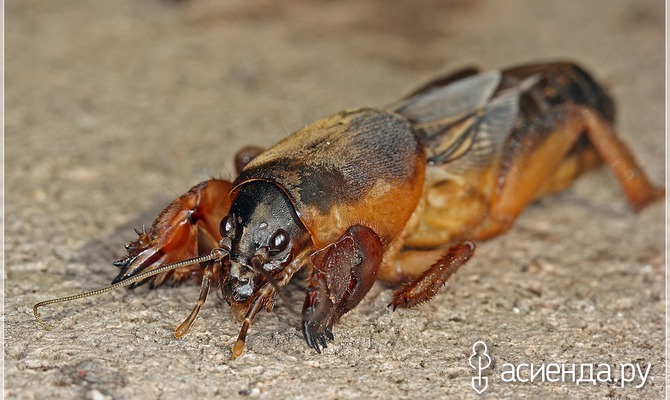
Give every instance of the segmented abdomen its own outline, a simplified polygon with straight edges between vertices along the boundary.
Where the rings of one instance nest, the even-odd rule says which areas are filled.
[[[537,75],[537,81],[527,90],[523,92],[520,98],[520,110],[525,120],[532,120],[542,116],[550,108],[566,103],[587,106],[598,111],[608,120],[613,122],[615,117],[614,105],[612,100],[598,83],[583,69],[572,63],[556,63],[552,64],[528,65],[508,69],[503,72],[503,79],[498,91],[514,86],[525,79]]]

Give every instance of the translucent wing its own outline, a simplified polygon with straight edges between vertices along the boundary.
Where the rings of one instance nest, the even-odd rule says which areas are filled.
[[[501,71],[492,71],[471,76],[442,86],[428,85],[426,90],[417,93],[403,102],[394,104],[392,110],[408,118],[426,145],[428,161],[431,165],[449,164],[449,171],[455,174],[472,168],[482,169],[488,167],[500,152],[506,139],[513,130],[519,114],[519,97],[526,86],[523,81],[501,90],[502,76]]]
[[[427,90],[407,99],[404,103],[397,107],[394,111],[417,123],[435,122],[441,120],[458,118],[464,114],[481,107],[486,104],[492,94],[499,85],[501,80],[501,71],[491,71],[463,79],[444,86]]]
[[[474,75],[478,75],[479,71],[476,67],[467,67],[444,76],[435,79],[416,89],[398,101],[398,104],[404,103],[408,99],[428,92],[434,89],[440,88]],[[386,108],[395,108],[390,106]]]

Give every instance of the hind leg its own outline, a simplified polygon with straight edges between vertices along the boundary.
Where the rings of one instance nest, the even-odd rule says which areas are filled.
[[[575,173],[567,173],[561,182],[560,168],[565,166],[570,151],[584,133],[586,135],[594,150],[612,170],[634,210],[638,210],[664,196],[664,190],[651,184],[624,143],[617,137],[611,124],[593,110],[584,107],[569,105],[551,113],[543,123],[552,127],[551,133],[542,132],[526,134],[510,145],[503,156],[492,197],[487,218],[472,231],[470,238],[474,240],[481,240],[495,236],[507,230],[527,205],[541,195],[550,190],[549,183],[555,188],[566,186],[583,170],[588,169],[592,161],[586,159],[584,165],[577,165]]]
[[[611,168],[633,208],[637,210],[664,196],[664,189],[651,184],[624,143],[615,134],[612,125],[591,109],[570,105],[552,112],[540,123],[534,124],[533,130],[521,135],[508,145],[498,169],[493,193],[489,202],[487,215],[476,225],[455,237],[461,239],[482,240],[495,236],[507,230],[527,205],[542,195],[566,187],[582,172],[597,165],[600,157]],[[451,275],[471,257],[475,246],[466,241],[453,246],[441,257],[442,250],[415,251],[409,250],[400,254],[397,267],[384,274],[385,281],[398,283],[410,281],[403,288],[395,292],[390,307],[410,307],[433,297]],[[584,133],[593,147],[574,154],[569,153]],[[433,259],[439,260],[430,265]]]

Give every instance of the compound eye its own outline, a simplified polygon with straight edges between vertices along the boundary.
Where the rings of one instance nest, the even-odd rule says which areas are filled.
[[[278,229],[271,237],[269,243],[268,249],[271,253],[275,254],[284,251],[287,247],[289,243],[290,239],[289,235],[287,231],[283,229]]]
[[[222,219],[220,223],[220,228],[219,226],[221,236],[224,237],[231,237],[235,228],[235,223],[234,219],[232,215],[228,215]]]

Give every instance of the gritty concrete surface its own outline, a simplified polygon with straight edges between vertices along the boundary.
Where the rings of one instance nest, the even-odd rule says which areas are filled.
[[[42,314],[55,328],[46,332],[34,322],[30,308],[35,302],[107,285],[117,272],[110,262],[123,255],[123,243],[135,237],[131,228],[147,224],[167,202],[207,176],[231,177],[233,153],[244,144],[269,145],[308,123],[341,109],[388,103],[436,75],[470,64],[493,68],[535,60],[571,59],[580,62],[606,85],[617,100],[620,132],[656,183],[664,178],[664,3],[660,1],[520,1],[346,1],[248,2],[243,0],[174,2],[151,0],[97,1],[6,1],[6,113],[5,117],[6,219],[4,394],[7,399],[79,398],[104,399],[281,398],[475,398],[468,361],[474,341],[484,340],[495,363],[483,374],[490,379],[485,398],[662,398],[665,392],[664,279],[664,209],[662,201],[638,214],[631,212],[613,176],[605,168],[588,174],[566,191],[531,206],[508,234],[481,244],[476,256],[435,300],[417,308],[393,313],[386,307],[392,290],[380,285],[335,328],[336,340],[320,355],[307,348],[297,328],[299,320],[280,304],[274,313],[260,315],[250,332],[247,355],[230,362],[230,349],[239,328],[225,304],[213,295],[189,335],[178,341],[172,335],[174,327],[190,312],[198,287],[122,290],[95,298],[44,308]],[[641,389],[639,375],[622,389],[620,382],[577,385],[569,374],[566,382],[508,383],[501,379],[505,363],[562,364],[601,364],[610,364],[617,378],[621,362],[652,367]],[[300,305],[302,293],[293,291],[291,300]],[[528,368],[521,366],[521,379],[529,378]]]

